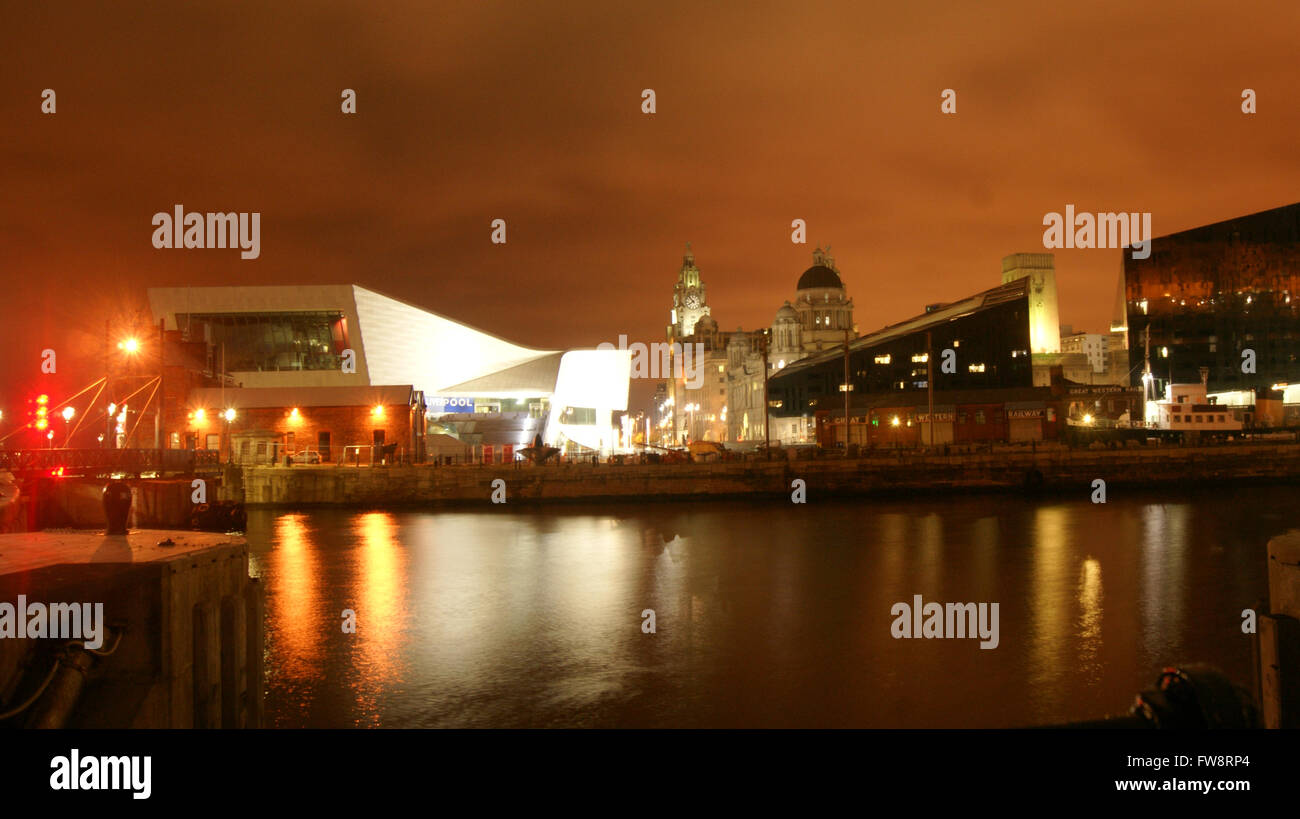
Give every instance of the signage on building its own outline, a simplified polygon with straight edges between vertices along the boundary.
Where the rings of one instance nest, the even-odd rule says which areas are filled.
[[[1008,409],[1008,417],[1013,420],[1020,419],[1041,419],[1044,413],[1044,409]]]
[[[433,396],[429,399],[428,408],[429,412],[457,413],[474,412],[475,404],[472,398]]]
[[[955,414],[950,412],[935,412],[936,423],[950,422],[954,420]],[[917,421],[921,423],[927,423],[929,420],[929,413],[919,413],[916,417]]]

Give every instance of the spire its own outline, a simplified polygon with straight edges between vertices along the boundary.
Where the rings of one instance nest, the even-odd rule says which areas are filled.
[[[813,252],[814,266],[824,264],[824,254],[819,244]]]
[[[694,265],[694,256],[690,240],[686,242],[684,258],[684,265]]]

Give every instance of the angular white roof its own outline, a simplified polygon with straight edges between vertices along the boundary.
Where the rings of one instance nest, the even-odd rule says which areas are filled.
[[[409,384],[432,395],[560,352],[523,347],[457,321],[356,285],[310,285],[152,288],[148,294],[155,321],[166,319],[168,329],[178,329],[178,314],[340,311],[345,317],[349,344],[356,354],[356,372],[310,371],[240,372],[234,377],[246,387],[329,387]]]

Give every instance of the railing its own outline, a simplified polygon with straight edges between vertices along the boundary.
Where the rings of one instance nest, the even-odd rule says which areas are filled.
[[[90,474],[94,475],[115,473],[138,474],[148,472],[189,474],[220,470],[219,452],[214,450],[148,449],[98,449],[62,449],[0,450],[0,471],[9,471],[15,474],[61,470],[60,475]]]

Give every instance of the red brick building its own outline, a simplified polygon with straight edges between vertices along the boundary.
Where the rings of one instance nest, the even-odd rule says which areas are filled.
[[[395,386],[195,389],[190,392],[183,405],[181,445],[185,448],[220,450],[225,459],[243,463],[283,462],[283,456],[318,451],[322,462],[342,461],[379,462],[384,447],[388,447],[392,458],[405,461],[423,461],[425,407],[422,395],[408,384]]]

